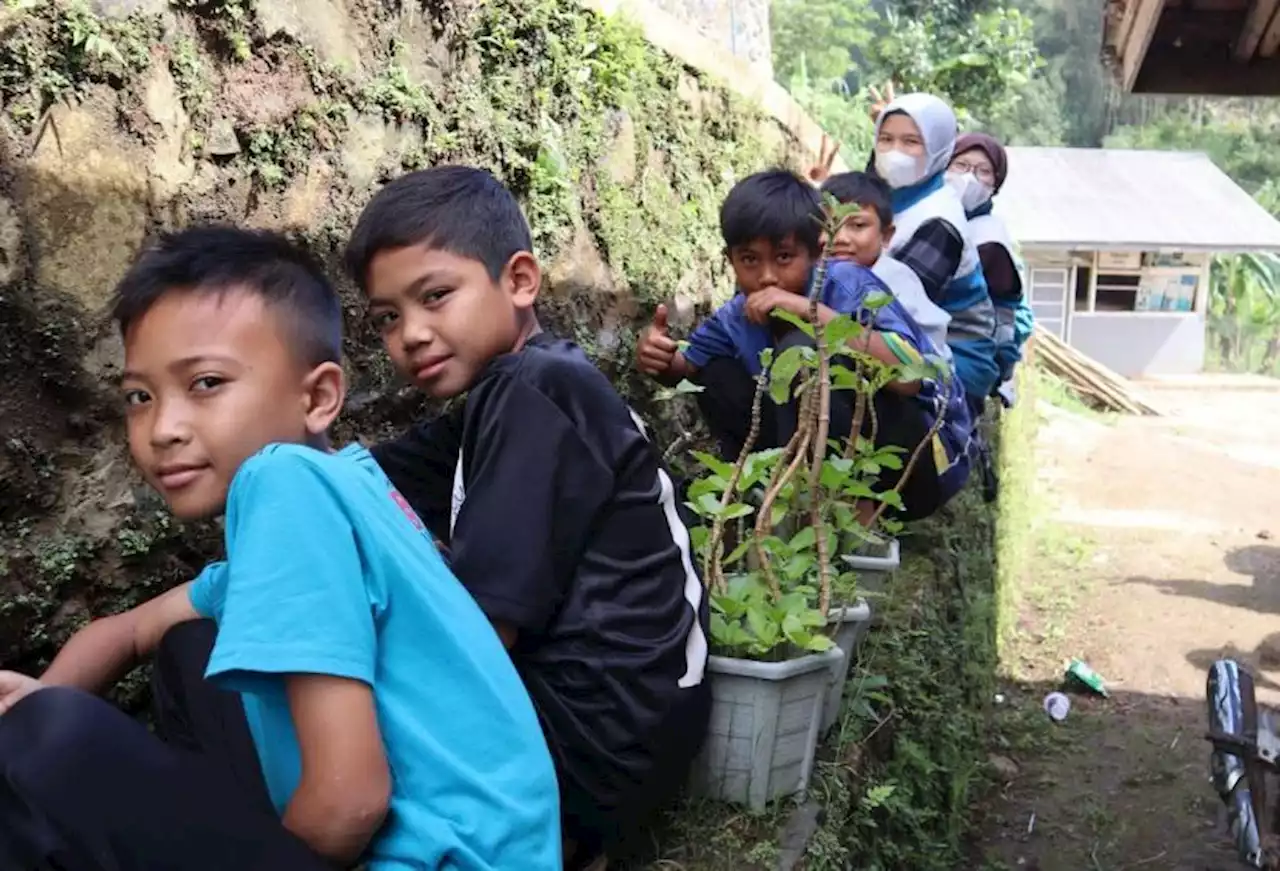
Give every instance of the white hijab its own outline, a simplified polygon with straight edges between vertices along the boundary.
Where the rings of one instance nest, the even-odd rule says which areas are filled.
[[[877,139],[885,119],[891,114],[899,112],[910,117],[919,128],[925,148],[925,174],[922,182],[944,171],[950,163],[958,132],[958,126],[955,113],[945,101],[933,95],[925,93],[909,93],[901,96],[889,103],[877,120],[875,130]]]

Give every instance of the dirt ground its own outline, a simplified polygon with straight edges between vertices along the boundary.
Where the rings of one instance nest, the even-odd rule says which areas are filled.
[[[1148,398],[1168,413],[1162,418],[1105,417],[1046,405],[1037,448],[1041,501],[1048,515],[1038,519],[1036,559],[1015,587],[1014,633],[1002,652],[1008,679],[998,703],[1002,749],[991,761],[1007,786],[989,807],[977,868],[1106,871],[1137,868],[1164,871],[1227,871],[1238,866],[1228,840],[1220,804],[1208,780],[1204,679],[1208,664],[1226,652],[1259,669],[1263,701],[1280,705],[1280,390],[1224,390],[1209,379],[1149,391]],[[1065,662],[1074,655],[1085,659],[1109,682],[1111,699],[1076,697],[1066,722],[1054,726],[1041,711],[1042,695],[1058,686]]]

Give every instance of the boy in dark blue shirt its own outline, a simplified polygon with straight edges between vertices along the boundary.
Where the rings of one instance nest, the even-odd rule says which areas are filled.
[[[689,535],[677,512],[674,485],[642,423],[579,348],[542,332],[533,308],[543,279],[526,222],[513,195],[485,171],[453,165],[405,175],[383,188],[364,210],[347,248],[348,269],[368,297],[369,312],[399,373],[436,400],[464,396],[451,413],[414,427],[400,439],[373,450],[384,469],[449,550],[451,566],[500,632],[537,708],[559,775],[568,866],[598,866],[603,851],[681,787],[707,728],[710,696],[703,677],[707,656],[707,602],[690,556]]]
[[[170,235],[143,253],[119,286],[114,310],[125,344],[124,399],[130,448],[139,470],[181,520],[225,516],[226,556],[198,577],[128,612],[92,622],[71,639],[39,681],[0,671],[0,868],[319,871],[365,863],[370,871],[441,869],[560,871],[561,857],[554,771],[532,707],[494,631],[369,453],[357,444],[332,453],[325,433],[342,406],[341,309],[334,290],[307,256],[272,234],[211,227]],[[157,736],[95,696],[156,648]]]
[[[821,248],[821,199],[811,185],[789,172],[777,169],[752,175],[735,185],[721,208],[721,228],[739,292],[694,330],[683,353],[669,334],[663,305],[637,344],[637,365],[644,372],[669,385],[688,378],[706,388],[698,394],[699,408],[725,459],[736,459],[748,432],[755,377],[761,370],[760,353],[771,346],[780,350],[813,340],[792,325],[771,316],[778,309],[807,319],[809,311],[808,288]],[[904,521],[928,517],[957,492],[968,476],[969,422],[961,388],[953,378],[892,383],[874,395],[877,444],[899,446],[911,452],[925,439],[940,415],[945,420],[900,492],[905,509],[897,514]],[[855,341],[858,349],[892,365],[938,356],[938,350],[897,300],[875,310],[873,329]],[[842,314],[857,314],[869,292],[889,290],[871,271],[852,261],[834,260],[828,264],[818,315],[827,322]],[[797,426],[795,401],[779,406],[765,400],[756,450],[782,446]],[[850,391],[831,391],[831,438],[844,440],[850,434],[854,403]],[[903,470],[885,470],[879,483],[883,490],[897,485]],[[871,415],[866,416],[863,435],[870,435]],[[867,520],[871,506],[865,505],[861,515]]]

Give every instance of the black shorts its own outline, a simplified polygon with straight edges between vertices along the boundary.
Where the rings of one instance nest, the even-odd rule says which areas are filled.
[[[678,691],[666,713],[654,730],[643,740],[620,749],[617,741],[609,741],[613,748],[585,733],[580,722],[571,725],[558,716],[545,716],[543,706],[534,701],[555,762],[560,788],[562,824],[566,836],[591,851],[607,850],[645,825],[655,813],[673,801],[687,781],[692,763],[700,751],[709,723],[711,697],[709,681],[705,678],[699,686]]]

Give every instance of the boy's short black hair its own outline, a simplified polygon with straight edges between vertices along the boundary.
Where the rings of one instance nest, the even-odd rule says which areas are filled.
[[[891,192],[889,187],[884,181],[870,173],[851,171],[830,176],[822,185],[822,192],[829,194],[842,204],[854,203],[864,208],[871,209],[878,214],[882,230],[893,226],[893,214]]]
[[[530,228],[513,194],[486,170],[454,165],[421,170],[400,177],[382,188],[363,210],[346,248],[345,263],[348,272],[362,290],[366,289],[368,268],[374,256],[385,250],[420,244],[483,263],[493,281],[497,281],[510,258],[519,252],[533,252]]]
[[[164,234],[143,249],[116,288],[111,313],[122,336],[162,298],[171,293],[225,292],[242,289],[260,297],[266,305],[281,311],[291,347],[308,365],[341,361],[342,313],[339,297],[313,256],[275,232],[210,225]]]
[[[819,253],[822,215],[820,197],[812,185],[790,171],[776,169],[757,173],[740,180],[725,198],[721,210],[721,228],[726,248],[731,249],[765,237],[775,244],[792,235],[815,256]]]

